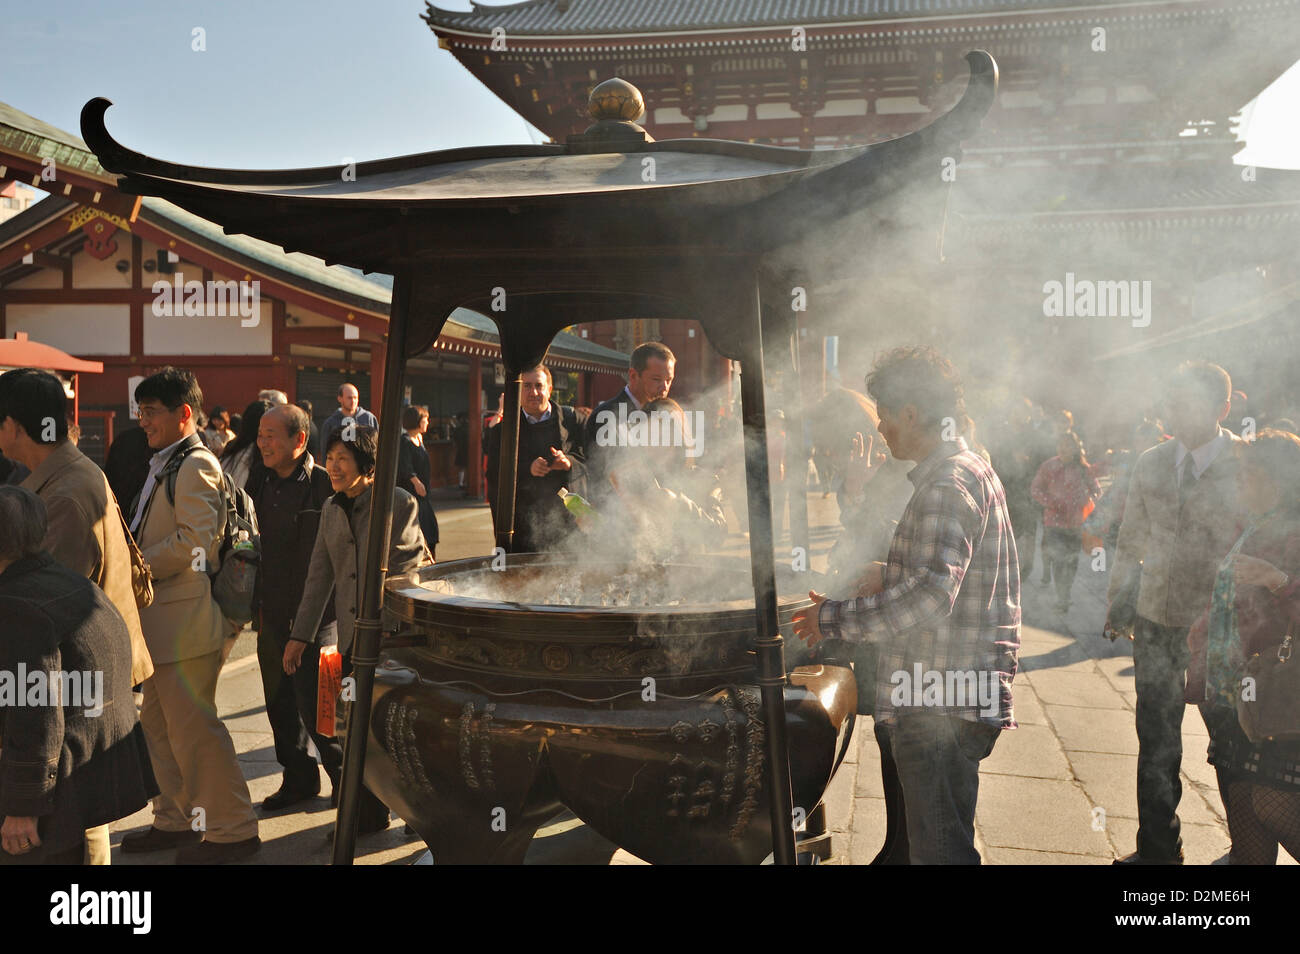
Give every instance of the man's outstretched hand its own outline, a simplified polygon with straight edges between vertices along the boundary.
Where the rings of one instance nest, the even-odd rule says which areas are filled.
[[[814,605],[796,612],[793,618],[794,633],[811,648],[823,640],[824,636],[819,626],[819,616],[822,604],[826,601],[827,597],[810,590],[808,595],[813,601]]]

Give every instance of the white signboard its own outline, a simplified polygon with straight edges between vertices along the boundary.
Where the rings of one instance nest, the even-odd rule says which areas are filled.
[[[136,388],[143,382],[144,376],[137,375],[129,378],[127,383],[128,387],[129,418],[137,421],[139,417],[139,407],[135,397]]]

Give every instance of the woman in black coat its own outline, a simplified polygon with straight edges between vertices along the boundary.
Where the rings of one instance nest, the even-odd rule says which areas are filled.
[[[158,792],[132,695],[130,640],[126,624],[99,587],[57,563],[40,548],[48,529],[45,505],[36,495],[19,487],[0,487],[0,640],[0,817],[0,864],[79,864],[83,861],[84,831],[136,813]]]
[[[402,410],[402,424],[405,432],[399,443],[397,485],[416,498],[419,524],[430,552],[436,556],[436,546],[439,536],[438,525],[432,499],[429,495],[431,476],[430,458],[422,440],[428,428],[428,413],[426,408],[409,404]]]

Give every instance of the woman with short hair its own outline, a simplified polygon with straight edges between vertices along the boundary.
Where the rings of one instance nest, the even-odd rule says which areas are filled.
[[[357,425],[353,439],[345,440],[343,431],[335,431],[327,441],[325,467],[335,493],[323,506],[307,579],[284,656],[284,670],[290,675],[295,672],[304,652],[319,652],[320,624],[332,592],[337,618],[337,641],[344,676],[350,675],[355,625],[367,571],[366,554],[378,446],[376,429]],[[405,576],[415,583],[418,568],[433,562],[419,526],[415,499],[403,489],[394,486],[387,578]],[[388,827],[388,809],[364,788],[358,829],[363,835]],[[337,791],[339,779],[331,776],[331,782]]]

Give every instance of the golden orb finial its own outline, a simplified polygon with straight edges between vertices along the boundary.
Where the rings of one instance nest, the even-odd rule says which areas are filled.
[[[590,94],[588,109],[589,114],[595,121],[610,120],[636,121],[646,110],[641,92],[632,84],[620,78],[615,77],[604,81],[593,88]]]

